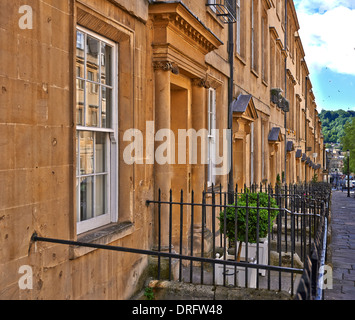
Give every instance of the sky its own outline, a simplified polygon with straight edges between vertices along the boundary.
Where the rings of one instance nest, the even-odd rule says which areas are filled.
[[[342,109],[346,111],[351,110],[355,111],[355,0],[294,0],[300,27],[299,32],[305,52],[305,59],[310,72],[310,76],[319,112],[323,109],[328,110],[335,110]]]

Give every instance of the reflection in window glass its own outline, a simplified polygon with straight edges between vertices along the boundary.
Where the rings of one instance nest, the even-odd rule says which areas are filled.
[[[85,40],[84,33],[83,33],[79,31],[77,31],[77,43],[76,48],[82,51],[84,50],[84,42]]]
[[[100,41],[87,35],[87,52],[86,56],[87,76],[88,80],[89,78],[89,73],[96,75],[94,79],[98,79],[99,69],[99,61],[100,45]]]
[[[77,35],[77,50],[76,67],[77,83],[76,87],[77,93],[77,125],[89,127],[111,128],[111,119],[110,117],[112,105],[113,66],[112,60],[113,52],[113,47],[104,42],[82,32],[78,30]]]
[[[106,157],[106,141],[107,135],[104,133],[98,133],[100,132],[96,133],[95,146],[95,172],[98,173],[102,173],[106,172],[106,165],[105,161]]]
[[[86,121],[86,126],[91,127],[99,127],[99,120],[100,104],[100,100],[99,91],[98,89],[99,85],[93,83],[87,82],[86,89],[86,115],[85,113]]]
[[[81,175],[85,175],[94,173],[94,132],[83,131],[79,133],[79,139],[80,157],[79,161],[80,167],[80,173]]]
[[[111,73],[112,65],[111,66],[112,61],[111,57],[112,53],[112,47],[104,43],[102,43],[101,52],[101,83],[110,86],[112,86],[112,77]]]
[[[85,81],[83,80],[77,79],[76,82],[76,105],[77,115],[76,117],[77,121],[77,125],[84,125],[84,120],[85,100]]]
[[[84,221],[93,218],[93,210],[92,205],[93,207],[93,177],[86,177],[80,179],[80,221]]]
[[[77,172],[77,192],[80,200],[78,204],[78,221],[83,221],[106,214],[108,213],[107,196],[108,193],[107,188],[108,179],[109,175],[107,146],[107,133],[101,132],[79,131],[77,135],[76,149],[77,159],[77,166],[79,170]]]
[[[102,175],[100,176],[96,176],[95,187],[95,217],[108,213],[106,211],[105,205],[106,201],[106,175]]]
[[[102,123],[102,127],[105,128],[110,128],[111,126],[111,119],[112,99],[112,89],[110,89],[106,87],[102,87],[102,96],[101,94],[102,100],[102,107],[101,111]]]

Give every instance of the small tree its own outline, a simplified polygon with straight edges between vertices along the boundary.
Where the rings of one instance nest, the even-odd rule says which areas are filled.
[[[271,232],[275,219],[278,213],[278,207],[275,199],[271,198],[267,193],[246,193],[238,196],[237,203],[230,206],[224,211],[221,212],[219,216],[220,226],[220,230],[224,235],[224,223],[226,219],[226,235],[231,242],[240,242],[238,250],[237,261],[240,261],[240,257],[242,248],[242,243],[246,241],[246,235],[248,235],[248,243],[257,243],[257,236],[259,231],[259,238],[265,238],[269,232]],[[246,226],[247,218],[246,220],[247,207],[248,209],[248,230],[246,230]],[[237,227],[237,240],[235,235],[236,225]],[[259,228],[257,224],[258,216],[259,218]],[[270,229],[268,228],[269,224],[270,220]],[[237,215],[237,223],[235,221]]]

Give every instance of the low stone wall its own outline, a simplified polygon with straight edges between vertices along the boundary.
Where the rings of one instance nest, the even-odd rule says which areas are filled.
[[[291,296],[286,292],[271,291],[263,289],[231,288],[220,286],[198,285],[184,283],[171,281],[165,281],[151,280],[147,287],[152,288],[155,300],[292,300]],[[144,292],[136,297],[137,300],[145,300]]]

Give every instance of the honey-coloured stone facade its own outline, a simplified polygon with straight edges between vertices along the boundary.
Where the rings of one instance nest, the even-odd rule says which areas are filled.
[[[170,188],[174,199],[179,199],[180,190],[184,190],[185,201],[191,201],[193,189],[196,203],[202,201],[201,192],[213,184],[227,187],[229,174],[213,176],[199,154],[197,163],[179,163],[176,142],[174,164],[153,164],[145,147],[140,163],[128,164],[123,157],[125,148],[133,142],[124,140],[126,130],[137,129],[146,138],[162,129],[169,129],[177,137],[180,129],[206,130],[212,121],[220,132],[218,145],[223,146],[222,130],[228,129],[229,107],[233,105],[232,126],[233,184],[241,187],[255,183],[275,185],[277,176],[284,176],[287,183],[310,181],[316,175],[322,181],[323,155],[323,138],[303,46],[298,33],[299,25],[293,2],[288,0],[287,20],[285,17],[285,0],[241,0],[233,27],[233,42],[230,41],[230,29],[204,1],[90,0],[29,0],[25,2],[33,11],[21,12],[19,1],[0,1],[0,286],[0,299],[128,299],[142,287],[151,261],[147,256],[82,247],[30,242],[34,232],[43,237],[151,250],[157,250],[157,213],[154,206],[147,206],[145,201],[156,199],[160,188],[162,200],[168,200]],[[83,59],[81,69],[76,65],[77,27],[115,44],[117,60],[112,68],[115,79],[114,100],[116,131],[109,131],[107,142],[111,151],[110,173],[118,176],[110,185],[110,222],[83,233],[78,232],[77,215],[82,202],[78,201],[81,190],[77,187],[78,155],[77,131],[83,130],[77,123],[77,112],[89,97],[77,96],[77,80],[85,71]],[[185,214],[183,250],[188,248],[189,236],[193,227],[195,248],[202,242],[202,211],[196,208],[193,226]],[[22,29],[19,21],[26,14],[32,14],[32,28]],[[173,229],[172,239],[175,251],[179,252],[178,231]],[[31,276],[31,281],[24,289],[19,282],[22,276]],[[168,250],[168,232],[162,234],[162,249]],[[162,227],[168,228],[168,219],[163,208]],[[22,266],[30,266],[31,274],[19,272]],[[233,71],[229,61],[231,43],[233,47]],[[165,141],[153,141],[155,152]],[[278,91],[284,99],[279,100],[271,95]],[[174,211],[173,225],[178,224],[178,213]],[[204,236],[208,252],[210,234]],[[91,111],[103,104],[90,103]],[[228,94],[232,77],[232,100]],[[212,223],[211,218],[206,218],[207,229]],[[201,150],[201,141],[197,140],[197,150]],[[153,133],[149,124],[154,123]]]

